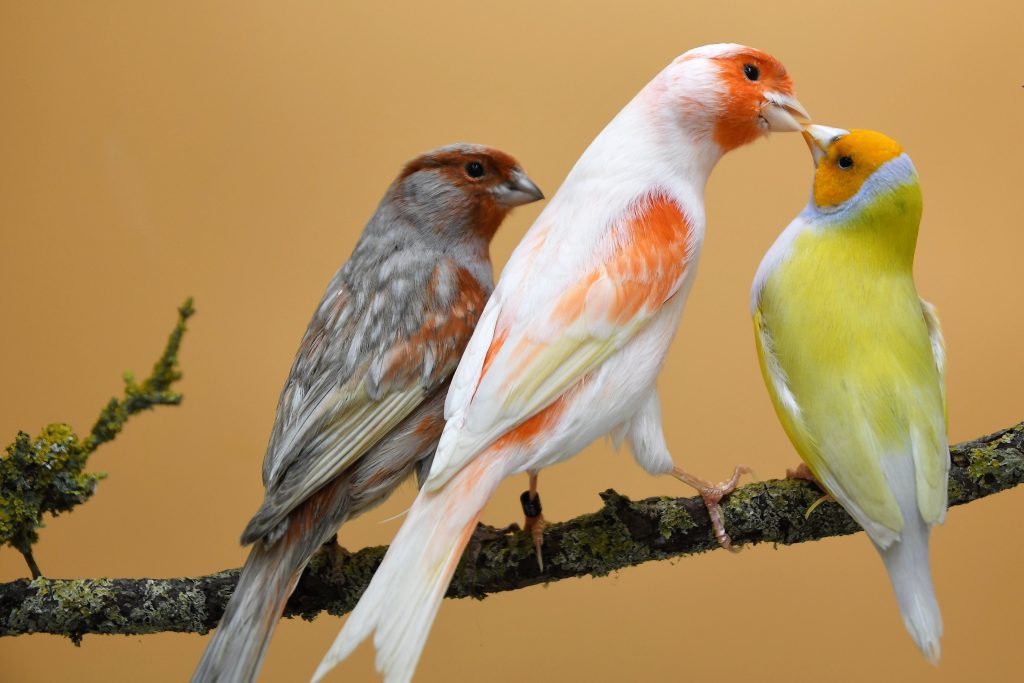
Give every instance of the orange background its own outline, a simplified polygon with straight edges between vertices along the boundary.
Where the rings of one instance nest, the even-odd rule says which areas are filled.
[[[801,100],[822,124],[882,129],[902,142],[920,169],[927,201],[917,261],[918,289],[940,307],[948,344],[951,439],[959,442],[1024,420],[1020,260],[1024,245],[1021,217],[1024,7],[1019,2],[922,4],[860,2],[846,10],[809,2],[412,3],[400,8],[341,3],[7,2],[0,4],[0,310],[3,325],[1,439],[63,419],[85,432],[127,368],[146,373],[162,347],[179,302],[194,294],[198,311],[183,349],[185,404],[137,417],[116,442],[97,451],[91,465],[110,473],[93,500],[66,517],[48,520],[35,554],[45,573],[54,577],[171,576],[207,573],[242,563],[239,532],[261,499],[260,464],[281,385],[309,316],[394,174],[406,159],[426,149],[459,140],[489,143],[515,154],[549,196],[594,135],[667,62],[690,47],[727,39],[766,49],[785,61]],[[1008,680],[1020,662],[1024,488],[955,510],[934,536],[934,573],[946,624],[941,668],[928,666],[905,634],[880,563],[864,535],[793,547],[706,555],[443,606],[419,669],[419,680],[742,680]],[[807,200],[812,165],[798,135],[779,135],[728,156],[707,188],[708,234],[697,284],[661,381],[667,436],[677,462],[706,477],[722,478],[738,460],[773,478],[798,461],[773,414],[757,369],[747,306],[749,285],[762,253]],[[0,639],[0,681],[186,681],[207,639],[177,634],[131,638],[87,636],[81,649],[53,636]],[[611,486],[633,497],[692,493],[673,480],[649,478],[625,456],[599,444],[541,477],[546,513],[555,521],[598,508],[597,492]],[[265,662],[266,681],[306,681],[342,623],[331,617],[282,623]],[[342,529],[342,543],[351,548],[388,542],[414,493],[408,484],[387,504]],[[497,237],[493,252],[499,267],[542,207],[519,209]],[[484,515],[494,525],[517,520],[524,479],[506,483]],[[364,646],[330,680],[372,680],[372,650]],[[26,575],[20,555],[0,549],[0,581]]]

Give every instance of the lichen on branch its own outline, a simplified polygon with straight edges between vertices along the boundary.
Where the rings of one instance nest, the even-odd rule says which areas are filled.
[[[480,597],[577,576],[601,576],[632,565],[718,549],[708,515],[700,498],[659,497],[635,501],[610,490],[600,494],[604,504],[598,511],[547,526],[544,536],[545,569],[539,570],[529,537],[525,533],[486,528],[475,536],[447,592],[448,597]],[[67,636],[78,644],[86,633],[138,635],[169,631],[205,633],[218,624],[237,581],[239,569],[204,576],[167,579],[97,579],[67,580],[39,578],[0,584],[0,636],[45,633]],[[735,545],[792,544],[859,532],[859,526],[836,502],[825,502],[806,514],[823,493],[813,484],[802,479],[760,481],[742,487],[723,500],[725,524]],[[387,547],[370,547],[351,553],[335,545],[316,554],[292,594],[285,614],[311,620],[324,611],[340,616],[352,610],[384,556]],[[1024,424],[953,447],[949,486],[950,505],[958,506],[1024,483],[1024,428]]]
[[[124,374],[124,393],[122,398],[112,398],[103,409],[87,437],[81,440],[68,424],[60,423],[49,424],[34,438],[22,431],[0,456],[0,543],[14,547],[24,556],[34,578],[41,574],[32,553],[32,546],[38,541],[38,529],[43,526],[43,516],[67,512],[91,498],[99,480],[106,476],[103,472],[85,472],[88,457],[102,444],[114,439],[131,416],[159,405],[179,405],[183,395],[172,390],[172,385],[182,377],[178,364],[178,354],[188,318],[195,312],[190,297],[178,310],[178,320],[149,376],[140,385],[129,371]]]

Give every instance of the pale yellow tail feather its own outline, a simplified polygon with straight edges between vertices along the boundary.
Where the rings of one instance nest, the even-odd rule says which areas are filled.
[[[478,456],[437,491],[422,490],[363,595],[312,678],[314,683],[320,680],[373,632],[376,651],[376,668],[384,674],[385,683],[405,683],[411,680],[435,616],[465,547],[469,541],[483,507],[505,475],[504,462],[498,457],[486,453]]]

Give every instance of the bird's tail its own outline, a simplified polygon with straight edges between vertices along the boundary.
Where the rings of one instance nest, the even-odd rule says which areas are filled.
[[[916,495],[899,495],[899,490],[914,492],[913,467],[905,465],[897,468],[909,470],[897,474],[894,481],[898,502],[903,513],[904,525],[899,538],[886,547],[876,546],[881,555],[894,590],[905,626],[919,648],[931,664],[938,664],[940,656],[940,639],[943,632],[943,623],[932,582],[929,553],[930,526],[922,517],[918,509]],[[887,473],[893,481],[896,467],[889,467]]]
[[[242,571],[238,583],[224,614],[191,679],[191,683],[248,683],[255,680],[276,625],[305,563],[306,559],[297,560],[288,539],[284,539],[268,547],[261,542],[255,543]]]
[[[339,477],[315,493],[289,514],[273,537],[275,541],[256,540],[240,576],[239,581],[216,631],[191,679],[192,683],[249,683],[256,678],[271,638],[289,597],[309,560],[318,549],[333,536],[349,514],[348,479]]]
[[[916,528],[910,528],[911,524],[906,524],[899,540],[895,541],[887,548],[880,551],[896,596],[904,624],[917,645],[932,664],[937,664],[940,656],[940,640],[943,630],[943,623],[932,582],[929,558],[929,529],[918,515]]]
[[[484,452],[437,491],[421,491],[366,590],[313,677],[317,682],[375,630],[376,668],[384,674],[385,683],[406,683],[411,679],[437,611],[464,549],[468,543],[484,506],[506,474],[500,460]]]

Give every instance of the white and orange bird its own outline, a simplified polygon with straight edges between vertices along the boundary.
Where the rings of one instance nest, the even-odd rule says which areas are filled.
[[[511,257],[458,366],[445,405],[446,425],[428,476],[376,574],[312,679],[316,682],[375,630],[376,664],[388,682],[410,681],[448,584],[486,502],[504,478],[524,471],[533,474],[570,457],[609,432],[628,442],[639,465],[653,475],[672,474],[699,487],[711,509],[728,488],[710,486],[676,469],[663,436],[656,382],[696,273],[705,228],[704,189],[713,167],[725,153],[773,131],[800,131],[808,116],[793,94],[791,81],[780,61],[763,52],[732,43],[695,48],[676,59],[639,92],[593,141]]]

